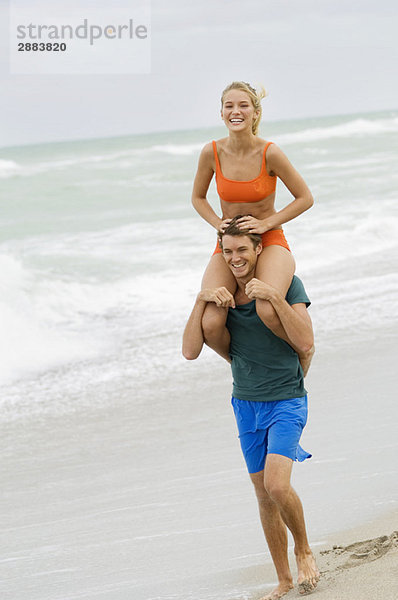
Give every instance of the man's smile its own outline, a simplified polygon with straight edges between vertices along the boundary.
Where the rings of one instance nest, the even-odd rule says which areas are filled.
[[[233,263],[233,262],[230,263],[232,268],[238,270],[236,269],[240,269],[246,266],[247,262],[245,261],[239,261],[241,262],[237,262]]]

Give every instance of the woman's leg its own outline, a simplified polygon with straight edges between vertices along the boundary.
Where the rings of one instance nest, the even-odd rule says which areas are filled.
[[[295,269],[295,261],[290,251],[281,246],[276,245],[272,245],[264,248],[259,256],[256,269],[256,277],[262,281],[267,283],[276,289],[285,297],[290,286]],[[259,316],[264,323],[274,334],[288,342],[297,352],[305,375],[307,374],[314,351],[313,347],[309,352],[305,353],[298,350],[290,341],[284,329],[276,312],[269,301],[261,300],[256,300],[256,309]]]
[[[215,303],[211,302],[206,306],[202,321],[202,325],[205,343],[221,356],[230,362],[229,353],[230,338],[229,333],[226,327],[226,321],[228,309],[221,307],[217,307]],[[233,295],[236,290],[236,280],[226,264],[222,253],[217,253],[212,256],[204,274],[202,281],[202,289],[212,289],[225,286]]]
[[[272,245],[264,248],[258,258],[255,276],[260,280],[270,285],[276,289],[285,297],[290,286],[295,270],[295,261],[290,251],[283,247],[278,245]],[[266,326],[273,331],[276,335],[285,339],[286,335],[285,331],[275,310],[269,301],[257,299],[256,302],[256,309],[259,316]]]

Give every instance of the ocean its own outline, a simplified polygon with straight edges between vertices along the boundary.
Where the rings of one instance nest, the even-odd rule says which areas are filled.
[[[199,152],[207,141],[224,135],[221,128],[210,130],[172,133],[0,149],[0,172],[2,191],[0,255],[2,328],[1,335],[1,381],[7,385],[4,397],[15,396],[26,383],[33,390],[42,376],[53,372],[56,389],[60,368],[67,379],[61,384],[64,390],[100,371],[102,379],[155,377],[160,369],[185,368],[178,351],[182,328],[214,244],[215,232],[196,214],[189,201]],[[319,343],[341,343],[341,333],[348,329],[360,337],[374,326],[391,326],[397,282],[396,265],[398,237],[397,185],[398,117],[396,113],[375,114],[263,124],[267,138],[277,142],[309,184],[315,198],[315,207],[284,227],[297,262],[297,272],[304,280],[313,300],[312,314]],[[278,207],[289,202],[289,194],[278,181]],[[46,407],[35,391],[35,408],[26,403],[26,412]],[[216,209],[217,199],[213,181],[210,198]]]
[[[159,600],[251,598],[257,589],[249,577],[268,553],[251,551],[253,535],[258,549],[262,543],[254,508],[236,521],[251,492],[240,456],[228,401],[231,383],[228,366],[206,349],[198,361],[188,364],[181,356],[181,335],[215,242],[215,233],[191,207],[190,196],[199,153],[205,142],[225,136],[222,127],[204,129],[0,149],[1,212],[0,217],[0,304],[1,420],[7,505],[6,531],[15,540],[3,546],[5,597],[62,600],[81,598]],[[317,353],[340,360],[341,381],[353,383],[341,358],[368,349],[371,354],[382,339],[394,353],[397,334],[398,248],[398,111],[263,123],[259,135],[278,144],[307,182],[316,200],[312,209],[283,227],[312,303],[310,311],[315,330]],[[326,524],[321,511],[310,528],[314,544],[350,523],[350,514],[332,516]],[[372,506],[358,505],[355,519],[369,518],[374,507],[389,502],[391,471],[385,470]],[[370,361],[357,365],[358,388],[371,389],[379,376]],[[288,191],[278,182],[277,209],[291,201]],[[346,456],[337,456],[326,476],[334,477]],[[218,201],[213,180],[208,198],[217,211]],[[307,499],[314,512],[322,485]],[[309,437],[322,453],[322,434]],[[388,440],[393,431],[380,428],[380,439]],[[317,390],[315,359],[311,374]],[[367,423],[376,418],[370,409]],[[328,463],[330,455],[318,460]]]

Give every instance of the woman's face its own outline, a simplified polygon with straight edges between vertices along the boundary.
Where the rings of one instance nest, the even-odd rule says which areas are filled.
[[[225,94],[221,112],[221,116],[228,129],[231,131],[242,131],[248,129],[252,132],[252,125],[253,121],[258,115],[258,111],[255,110],[249,95],[244,90],[234,89],[229,91]]]

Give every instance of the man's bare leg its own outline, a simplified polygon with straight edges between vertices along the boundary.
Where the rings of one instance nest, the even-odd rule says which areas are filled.
[[[308,542],[302,505],[300,500],[296,493],[290,485],[290,479],[293,462],[291,459],[277,454],[268,454],[264,474],[264,486],[268,494],[278,507],[281,516],[284,522],[291,532],[293,536],[295,544],[295,552],[298,571],[298,582],[299,592],[302,594],[310,592],[315,589],[320,576],[316,563]]]
[[[260,517],[263,529],[278,577],[278,586],[260,600],[277,600],[285,595],[289,590],[293,588],[293,580],[288,561],[288,553],[287,528],[281,517],[279,509],[267,493],[264,486],[264,471],[249,475],[254,485],[259,507]]]

